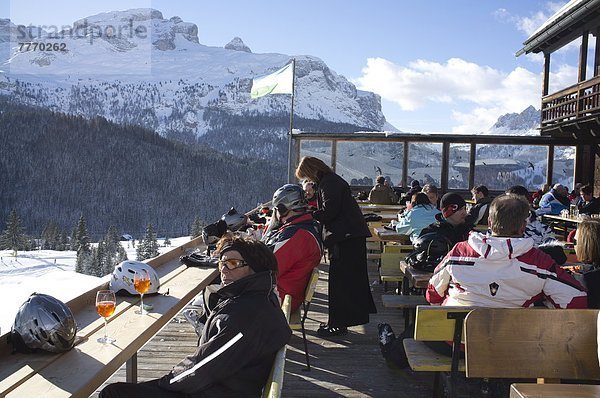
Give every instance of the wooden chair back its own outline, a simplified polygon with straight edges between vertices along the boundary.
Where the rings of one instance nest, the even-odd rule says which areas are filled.
[[[470,307],[417,306],[414,339],[422,341],[453,341],[455,334],[455,329],[457,317],[462,318],[474,308]]]
[[[381,254],[381,271],[400,271],[400,261],[406,257],[407,253],[385,252]]]
[[[285,358],[287,347],[285,344],[277,353],[268,378],[262,393],[262,398],[280,398],[282,389],[284,376]],[[286,295],[282,304],[282,311],[283,311],[287,321],[289,322],[291,309],[291,295]]]
[[[466,377],[497,378],[522,378],[579,379],[596,380],[600,379],[597,339],[598,310],[526,309],[481,309],[473,310],[467,317],[465,324],[466,354]]]

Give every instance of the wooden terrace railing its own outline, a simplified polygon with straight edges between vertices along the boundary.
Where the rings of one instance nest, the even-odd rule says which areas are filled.
[[[542,128],[546,127],[550,125],[583,118],[600,114],[600,75],[581,82],[557,92],[546,96],[542,98],[542,109],[541,124]]]

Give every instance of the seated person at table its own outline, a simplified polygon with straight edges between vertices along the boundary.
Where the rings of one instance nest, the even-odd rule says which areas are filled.
[[[322,254],[322,244],[319,224],[313,219],[312,214],[306,211],[308,206],[302,189],[299,185],[287,184],[277,190],[273,195],[272,202],[275,214],[281,224],[262,240],[274,251],[278,264],[277,287],[281,301],[289,293],[292,297],[292,313],[298,308],[304,299],[305,290],[313,269],[319,265]]]
[[[291,332],[273,289],[277,268],[277,261],[270,249],[262,242],[236,236],[226,236],[217,243],[222,286],[216,293],[217,301],[207,318],[198,347],[195,352],[176,365],[170,373],[159,379],[141,383],[117,383],[109,385],[101,391],[100,398],[115,397],[139,398],[156,397],[259,397],[268,377],[277,351],[288,342]]]
[[[423,193],[417,193],[413,195],[411,203],[411,209],[405,212],[404,215],[395,226],[397,232],[404,235],[409,235],[412,243],[418,238],[423,228],[424,228],[436,221],[435,216],[441,212],[432,204],[431,204],[428,197]]]
[[[478,225],[487,225],[487,223],[489,212],[489,206],[493,199],[489,195],[489,191],[487,187],[483,185],[479,185],[472,189],[472,199],[476,202],[470,209],[465,222],[473,226]]]
[[[574,274],[575,278],[587,287],[588,291],[588,300],[589,308],[600,308],[600,220],[594,219],[582,221],[577,228],[574,241],[575,243],[575,250],[577,258],[581,263],[578,267],[578,272]]]
[[[421,188],[419,180],[413,180],[411,183],[411,188],[401,197],[400,202],[401,204],[405,204],[407,202],[412,200],[412,196],[416,193],[420,192],[423,189]]]
[[[540,250],[533,247],[533,239],[523,237],[529,214],[529,203],[521,197],[513,195],[504,195],[495,199],[490,206],[489,218],[490,236],[475,232],[470,234],[468,241],[456,244],[436,268],[427,288],[426,297],[430,303],[451,306],[520,307],[530,307],[539,300],[543,300],[545,305],[551,308],[587,308],[587,297],[585,288],[568,273],[556,264],[551,257]]]
[[[580,188],[580,200],[578,204],[579,214],[596,214],[600,213],[600,199],[593,197],[593,188],[589,185],[585,185]]]
[[[429,233],[435,232],[447,238],[453,245],[458,242],[466,240],[471,229],[471,225],[465,224],[465,219],[467,215],[466,208],[466,202],[458,193],[446,193],[442,198],[440,202],[441,212],[435,216],[436,222],[429,225],[422,230],[420,236]]]
[[[530,214],[527,220],[527,225],[523,236],[532,238],[534,242],[534,247],[537,247],[542,244],[556,241],[555,235],[551,227],[541,221],[533,210],[530,210]],[[505,193],[520,196],[526,200],[529,194],[526,188],[519,185],[517,185],[510,188]]]
[[[439,192],[437,187],[433,184],[425,184],[422,189],[422,192],[426,194],[429,199],[431,204],[435,207],[439,209]]]
[[[398,198],[396,194],[386,181],[384,176],[379,175],[376,179],[376,184],[370,191],[368,199],[370,203],[375,204],[389,205],[398,203]]]
[[[568,191],[566,187],[560,184],[555,184],[551,190],[547,193],[543,195],[539,203],[539,207],[536,211],[536,214],[540,216],[546,214],[555,215],[559,215],[563,209],[569,209],[570,203],[568,196]]]

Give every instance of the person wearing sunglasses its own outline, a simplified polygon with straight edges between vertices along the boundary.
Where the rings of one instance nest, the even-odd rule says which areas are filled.
[[[267,379],[277,351],[289,341],[291,331],[281,309],[274,287],[277,270],[277,260],[269,248],[262,242],[239,236],[227,235],[217,243],[218,267],[221,274],[222,287],[211,295],[211,301],[198,347],[194,353],[177,364],[170,373],[161,378],[137,384],[131,383],[117,383],[106,386],[100,393],[101,398],[125,397],[132,398],[167,397],[259,397]]]

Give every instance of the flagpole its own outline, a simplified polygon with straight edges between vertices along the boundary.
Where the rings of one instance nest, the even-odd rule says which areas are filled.
[[[292,178],[292,173],[291,169],[292,165],[292,140],[293,122],[294,106],[295,72],[295,58],[292,58],[292,87],[291,102],[290,121],[288,137],[288,173],[287,182],[291,184]]]

